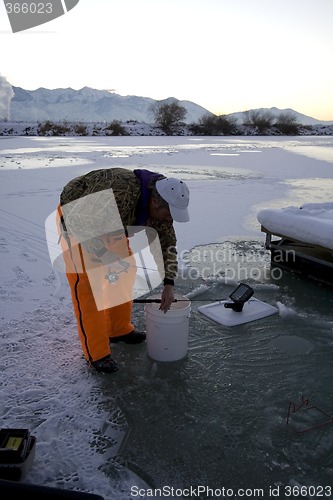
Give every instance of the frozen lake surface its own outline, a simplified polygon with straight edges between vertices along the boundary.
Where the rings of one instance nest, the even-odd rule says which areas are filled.
[[[332,491],[319,488],[333,485],[333,423],[312,430],[333,414],[333,289],[287,274],[273,274],[256,214],[262,209],[332,201],[333,185],[333,137],[260,138],[136,137],[44,138],[0,137],[1,217],[0,251],[1,255],[0,315],[1,325],[1,427],[28,428],[37,439],[36,457],[25,482],[98,493],[106,499],[126,499],[138,497],[138,488],[151,499],[150,488],[178,488],[177,496],[191,487],[205,486],[216,492],[202,491],[199,496],[217,498],[224,486],[226,499],[241,489],[248,489],[248,496],[270,498],[270,488],[280,488],[280,498],[288,497],[288,487],[306,486],[309,498],[331,498]],[[55,210],[62,187],[71,178],[93,169],[112,167],[146,168],[185,179],[191,191],[190,224],[176,224],[180,265],[176,291],[192,297],[188,356],[184,360],[172,363],[160,363],[148,358],[146,346],[114,346],[113,355],[121,368],[112,376],[98,374],[89,370],[81,354],[66,279],[52,270],[48,254],[44,229],[45,219]],[[200,305],[226,298],[240,280],[253,286],[257,298],[278,307],[279,314],[237,327],[220,326],[197,311]],[[145,328],[144,307],[135,303],[133,315],[136,327]],[[310,403],[292,414],[288,426],[286,422],[290,402],[300,405],[303,397]]]

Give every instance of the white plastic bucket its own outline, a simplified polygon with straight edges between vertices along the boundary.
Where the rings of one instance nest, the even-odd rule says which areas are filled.
[[[179,360],[185,357],[188,350],[189,322],[191,307],[190,300],[183,296],[179,295],[174,295],[179,301],[173,303],[170,309],[165,313],[159,309],[160,303],[147,303],[145,307],[147,346],[148,356],[157,361],[162,361],[166,362]],[[160,299],[161,295],[155,295],[149,298],[156,299]]]

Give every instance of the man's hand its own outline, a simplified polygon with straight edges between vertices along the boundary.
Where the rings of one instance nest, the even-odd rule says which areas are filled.
[[[161,304],[159,309],[164,311],[165,314],[170,308],[174,300],[174,286],[172,285],[165,285],[161,296]]]

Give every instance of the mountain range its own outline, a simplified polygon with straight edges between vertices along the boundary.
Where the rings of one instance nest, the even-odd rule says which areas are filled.
[[[53,90],[42,88],[32,91],[25,90],[19,87],[13,87],[14,96],[11,101],[10,118],[14,121],[44,121],[48,120],[59,121],[63,120],[89,122],[109,122],[113,120],[118,120],[123,122],[131,120],[140,122],[153,123],[154,119],[152,107],[157,101],[151,98],[135,96],[124,96],[105,90],[98,90],[87,87],[77,90],[70,88]],[[197,122],[202,115],[209,113],[206,109],[192,102],[173,98],[169,98],[158,102],[162,104],[175,101],[187,110],[185,123]]]
[[[87,87],[77,90],[71,88],[59,89],[50,89],[40,88],[36,90],[26,90],[22,88],[13,86],[14,95],[10,104],[10,120],[17,122],[43,122],[47,120],[55,121],[102,122],[109,122],[113,120],[118,120],[122,122],[133,121],[148,123],[154,123],[152,107],[155,103],[166,104],[175,101],[187,111],[185,123],[195,123],[204,115],[213,114],[203,107],[190,101],[176,99],[172,97],[159,101],[147,97],[133,96],[123,96],[107,90],[99,90]],[[290,113],[303,125],[315,125],[319,124],[332,125],[333,121],[321,121],[297,112],[291,109],[260,108],[260,111],[268,111],[275,116],[284,113]],[[236,112],[228,115],[237,119],[239,123],[243,123],[244,112]]]

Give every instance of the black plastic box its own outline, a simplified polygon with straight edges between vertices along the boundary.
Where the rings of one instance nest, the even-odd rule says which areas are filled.
[[[26,474],[32,463],[35,453],[36,438],[30,435],[29,429],[15,429],[11,428],[5,429],[1,428],[0,431],[0,479],[19,480]]]

